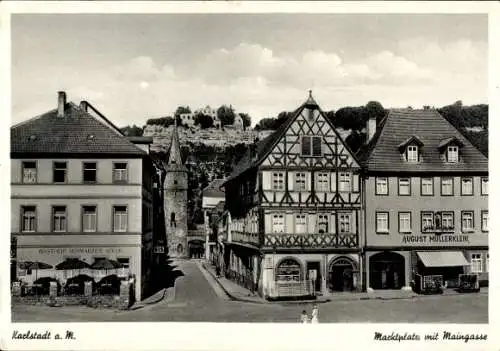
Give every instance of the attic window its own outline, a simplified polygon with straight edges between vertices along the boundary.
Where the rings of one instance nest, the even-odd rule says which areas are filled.
[[[447,161],[451,163],[455,163],[458,162],[459,157],[457,156],[459,155],[458,150],[458,146],[454,145],[450,145],[447,149]]]
[[[90,141],[94,141],[95,139],[95,135],[91,134],[90,133],[87,137],[87,140]]]
[[[31,141],[35,141],[36,139],[36,135],[30,135],[29,140]]]
[[[417,145],[409,145],[407,148],[407,153],[406,151],[407,157],[407,162],[415,163],[418,162],[418,156],[419,154]]]

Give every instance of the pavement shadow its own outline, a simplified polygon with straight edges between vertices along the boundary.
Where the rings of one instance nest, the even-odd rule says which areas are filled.
[[[159,293],[163,289],[163,296],[159,300],[154,302],[155,303],[159,301],[165,297],[166,291],[169,288],[174,287],[176,279],[184,275],[184,273],[174,265],[174,261],[167,256],[167,257],[163,265],[159,266],[154,274],[153,280],[145,299]]]

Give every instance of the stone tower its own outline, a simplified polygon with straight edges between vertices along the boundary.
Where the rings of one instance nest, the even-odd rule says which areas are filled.
[[[177,125],[175,121],[168,157],[168,162],[164,184],[164,190],[165,226],[167,234],[168,252],[170,257],[184,258],[188,256],[188,246],[187,235],[188,231],[187,220],[187,200],[188,178],[188,171],[182,162],[181,155],[181,151],[177,129]]]

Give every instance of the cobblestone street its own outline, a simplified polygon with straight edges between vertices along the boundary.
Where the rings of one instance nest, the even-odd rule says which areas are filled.
[[[136,322],[172,321],[183,322],[298,322],[301,311],[306,308],[310,313],[311,303],[262,304],[234,301],[229,300],[215,280],[194,261],[180,261],[177,268],[185,274],[176,280],[174,299],[165,299],[153,304],[145,304],[143,308],[127,311],[97,310],[86,307],[67,307],[61,308],[25,306],[15,305],[12,309],[12,322],[85,322],[89,321]],[[321,323],[479,323],[488,323],[488,294],[464,294],[452,296],[423,296],[410,299],[382,300],[334,301],[319,305]]]

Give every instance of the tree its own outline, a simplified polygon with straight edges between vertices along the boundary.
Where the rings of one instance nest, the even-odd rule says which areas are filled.
[[[371,101],[366,104],[365,109],[364,124],[371,117],[375,117],[378,123],[379,122],[386,116],[386,111],[380,102],[376,101]]]
[[[251,117],[246,113],[241,113],[239,114],[243,121],[243,125],[245,129],[251,125]]]
[[[139,127],[134,124],[133,126],[127,126],[120,129],[124,135],[132,137],[135,136],[142,136],[143,134],[143,128]]]
[[[257,123],[254,129],[257,130],[273,130],[275,129],[276,119],[274,118],[263,118]]]
[[[201,125],[199,126],[203,129],[206,129],[212,127],[213,127],[214,121],[213,123],[213,118],[210,116],[202,113],[198,113],[195,117],[195,125]]]
[[[189,106],[178,106],[174,114],[175,117],[179,117],[181,114],[186,113],[191,113],[191,108],[190,110]]]
[[[221,105],[217,110],[217,115],[219,119],[221,122],[221,126],[228,125],[232,125],[234,122],[235,115],[234,111],[231,106]]]

